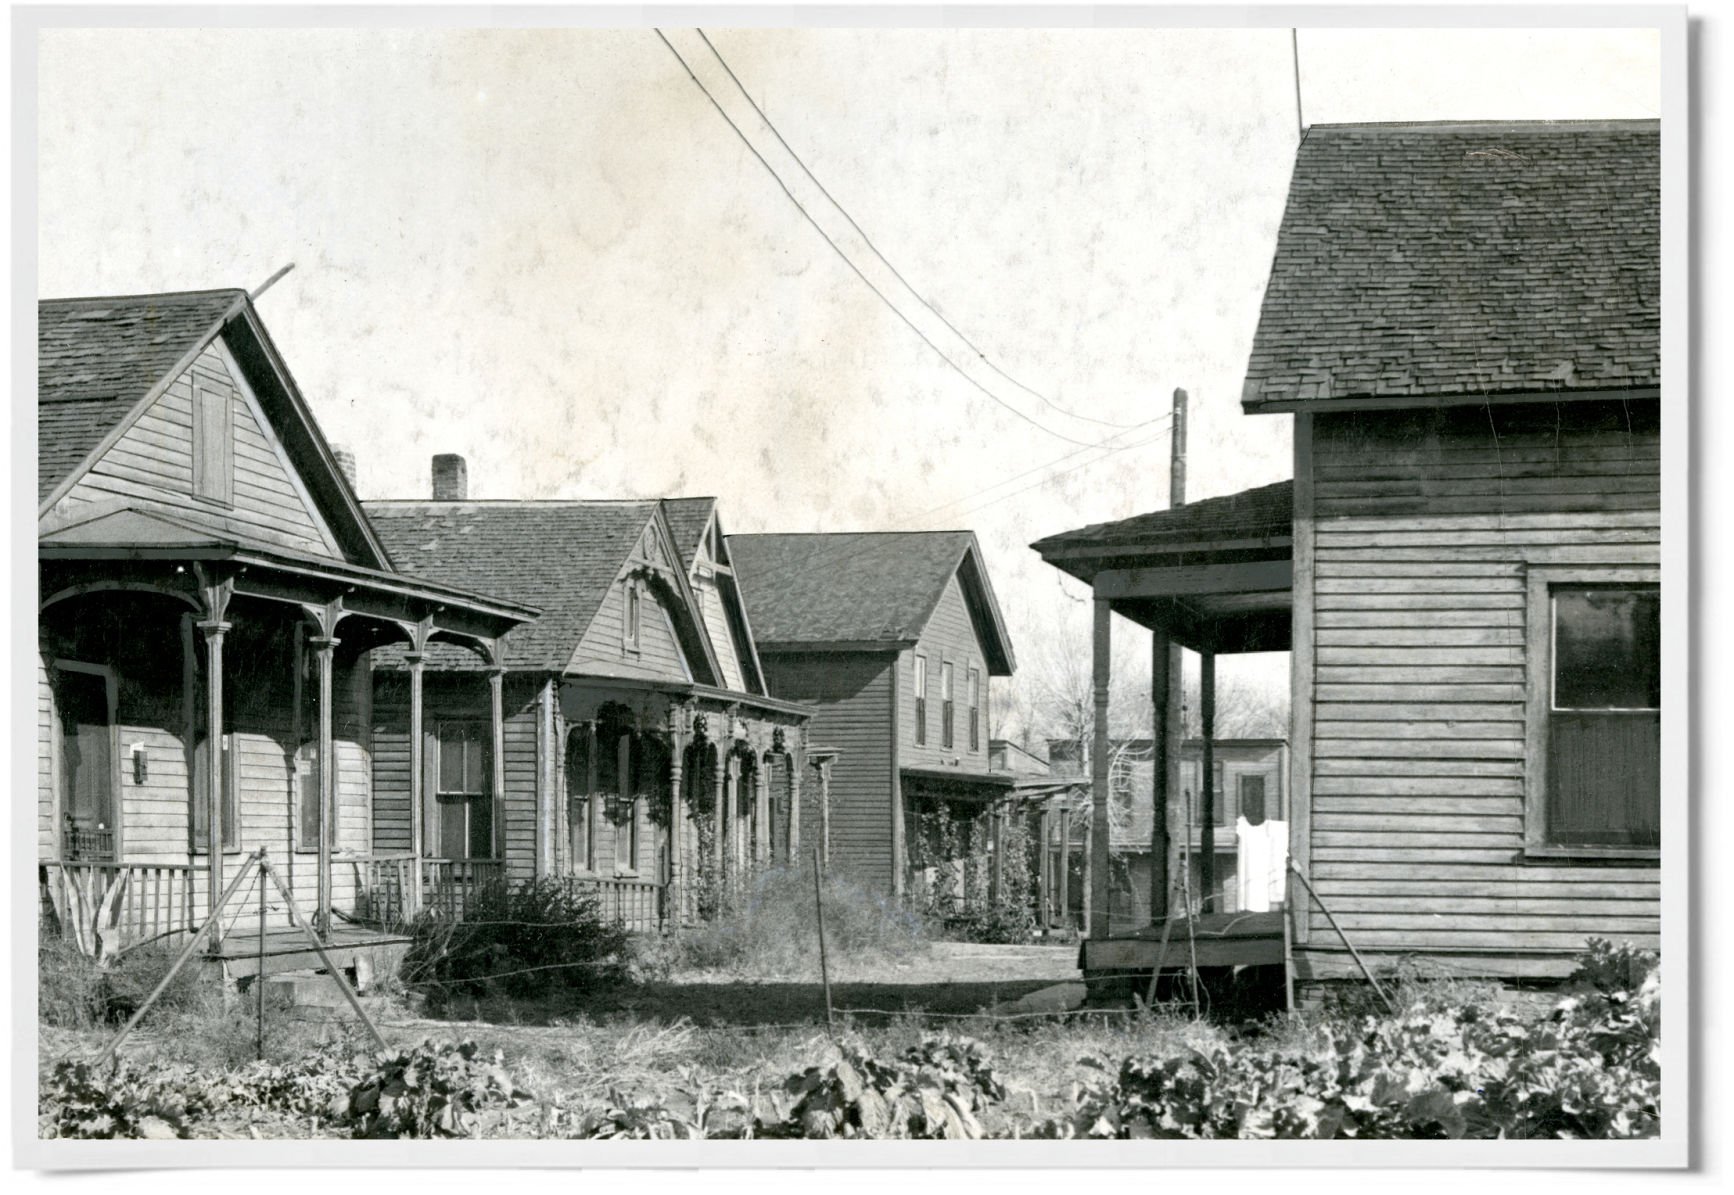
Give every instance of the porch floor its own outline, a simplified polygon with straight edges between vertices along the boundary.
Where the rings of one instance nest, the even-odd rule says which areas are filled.
[[[324,946],[336,967],[378,977],[394,972],[407,952],[411,940],[408,936],[349,926],[334,926]],[[290,926],[268,927],[263,944],[263,971],[268,976],[289,972],[323,969],[324,965],[301,931]],[[208,959],[221,958],[231,978],[249,978],[259,973],[261,945],[257,928],[249,932],[240,930],[222,939],[219,952],[205,954]]]
[[[1190,943],[1185,918],[1174,917],[1161,967],[1166,971],[1186,968],[1192,964],[1194,949],[1198,967],[1280,965],[1284,962],[1283,910],[1267,912],[1212,913],[1193,916]],[[1086,939],[1081,947],[1081,965],[1087,972],[1114,971],[1153,971],[1162,947],[1163,923],[1156,923],[1134,932],[1101,939]]]

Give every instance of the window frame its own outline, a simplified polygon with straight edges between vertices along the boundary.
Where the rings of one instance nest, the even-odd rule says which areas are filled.
[[[942,658],[940,666],[941,712],[941,746],[945,749],[953,749],[955,742],[955,705],[954,698],[955,666],[953,662]]]
[[[927,657],[916,652],[912,672],[914,695],[915,742],[919,746],[925,746],[927,742],[927,694],[928,680]]]
[[[58,859],[65,859],[69,793],[65,790],[68,780],[64,766],[65,734],[59,690],[54,673],[74,673],[100,678],[103,683],[108,723],[107,730],[109,757],[108,775],[113,861],[124,859],[124,815],[125,803],[124,776],[118,715],[118,677],[115,669],[107,665],[55,657],[49,663],[51,726],[51,781],[54,854]]]
[[[500,858],[495,805],[497,798],[493,792],[492,743],[491,724],[479,718],[437,718],[434,729],[433,782],[427,795],[435,806],[435,842],[424,844],[424,851],[431,845],[437,849],[430,858],[460,858],[464,860],[494,860]],[[449,789],[444,784],[444,768],[447,727],[477,728],[474,743],[484,759],[480,774],[485,790]],[[464,839],[467,852],[461,856],[448,856],[439,848],[443,842],[443,818],[450,805],[440,798],[461,797],[464,811]],[[490,849],[487,855],[477,855],[468,850],[475,831],[475,799],[485,796],[488,802],[486,824]],[[467,773],[469,760],[466,750],[465,769]],[[466,748],[470,741],[466,735]]]
[[[966,691],[968,703],[969,723],[969,748],[972,752],[980,750],[980,708],[981,674],[979,669],[971,665],[966,669]]]
[[[642,652],[643,588],[638,579],[629,579],[625,585],[622,615],[622,653],[636,655]]]
[[[1526,659],[1525,664],[1524,841],[1520,858],[1541,862],[1565,861],[1578,862],[1610,861],[1660,864],[1660,848],[1611,844],[1558,844],[1548,841],[1546,818],[1548,783],[1549,737],[1553,707],[1554,624],[1552,598],[1556,585],[1661,586],[1660,567],[1638,564],[1577,566],[1529,564],[1525,572]]]

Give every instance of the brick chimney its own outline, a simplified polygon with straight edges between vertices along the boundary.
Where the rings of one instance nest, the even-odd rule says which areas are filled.
[[[352,490],[357,487],[357,462],[355,454],[345,447],[332,445],[332,453],[339,468]]]
[[[463,455],[452,453],[435,454],[432,459],[432,496],[435,501],[463,502],[467,500],[467,465]]]

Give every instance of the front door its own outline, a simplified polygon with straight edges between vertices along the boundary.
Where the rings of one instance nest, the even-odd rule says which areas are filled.
[[[62,814],[63,854],[69,860],[113,860],[116,856],[115,747],[113,713],[114,684],[108,672],[95,666],[56,662],[54,692],[60,727],[60,806]]]

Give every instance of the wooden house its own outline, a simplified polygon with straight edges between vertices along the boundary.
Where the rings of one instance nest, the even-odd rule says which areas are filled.
[[[835,865],[882,892],[898,895],[960,851],[977,860],[991,856],[990,810],[1017,787],[1013,774],[989,768],[989,678],[1011,676],[1014,656],[974,534],[959,532],[735,535],[727,539],[772,692],[814,706],[812,734],[839,750],[830,788],[828,851]]]
[[[501,865],[510,879],[573,878],[596,885],[611,911],[635,928],[653,928],[710,912],[721,885],[738,883],[753,867],[787,859],[801,849],[803,780],[809,808],[823,809],[831,756],[808,743],[806,708],[770,695],[712,499],[605,501],[471,501],[463,458],[448,453],[434,459],[432,500],[369,501],[366,514],[406,574],[456,586],[480,585],[541,610],[540,617],[513,637],[497,662],[439,646],[379,655],[372,701],[384,728],[408,724],[399,712],[419,703],[425,711],[420,749],[397,732],[383,730],[374,754],[375,850],[438,853]],[[480,732],[488,707],[488,682],[504,704],[504,736],[492,746]],[[419,826],[411,817],[417,783],[425,794]]]
[[[1294,418],[1294,480],[1052,537],[1035,545],[1051,563],[1091,583],[1096,597],[1097,700],[1105,707],[1109,610],[1152,629],[1161,695],[1170,639],[1202,652],[1207,726],[1215,652],[1292,650],[1292,856],[1319,899],[1295,897],[1293,968],[1303,981],[1357,976],[1345,935],[1374,966],[1406,954],[1453,973],[1506,977],[1560,977],[1590,935],[1658,944],[1660,811],[1659,130],[1656,121],[1314,126],[1301,143],[1244,386],[1243,410]],[[1148,952],[1104,941],[1096,962],[1148,960]],[[1166,805],[1177,784],[1164,766],[1156,799]],[[1164,743],[1171,713],[1157,705],[1156,739]]]
[[[417,714],[375,707],[367,679],[371,652],[391,642],[456,645],[497,661],[507,634],[535,616],[532,606],[401,572],[356,499],[353,487],[244,291],[217,291],[45,301],[39,304],[38,853],[44,897],[63,930],[102,953],[185,931],[208,914],[242,857],[263,847],[304,911],[330,936],[345,916],[364,915],[376,825],[374,750],[377,733],[411,733]],[[430,859],[425,883],[437,885],[440,862]],[[484,709],[482,737],[500,729]],[[271,926],[288,928],[278,906]]]

